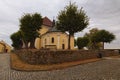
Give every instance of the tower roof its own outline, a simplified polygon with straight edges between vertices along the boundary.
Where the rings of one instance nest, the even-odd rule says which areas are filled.
[[[45,25],[51,27],[52,27],[52,23],[53,24],[51,20],[47,17],[44,17],[43,20],[43,25]]]

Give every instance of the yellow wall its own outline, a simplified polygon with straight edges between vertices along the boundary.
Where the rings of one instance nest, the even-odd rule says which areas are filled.
[[[46,46],[44,45],[57,45],[56,46],[57,49],[62,49],[62,44],[64,44],[64,49],[68,49],[68,35],[66,33],[58,32],[52,32],[48,33],[42,36],[41,39],[41,47],[45,48]],[[71,49],[74,49],[74,37],[71,37]],[[52,36],[54,39],[54,43],[52,43]],[[45,43],[45,38],[46,40],[46,44]]]
[[[11,50],[11,45],[10,47],[7,43],[6,46],[7,52],[10,52]]]
[[[42,48],[41,47],[41,39],[40,38],[36,38],[35,43],[35,47],[38,49]]]
[[[51,27],[50,27],[43,25],[42,25],[40,30],[39,31],[40,35],[41,35],[47,32]]]
[[[8,53],[9,52],[11,51],[11,46],[10,46],[3,41],[1,41],[0,44],[0,52],[6,52],[6,49]]]
[[[51,27],[47,27],[49,26],[42,25],[40,30],[39,31],[40,35],[42,35],[46,33],[50,28],[53,28]],[[36,38],[35,43],[35,47],[38,49],[42,48],[41,47],[41,39],[40,38]]]
[[[43,35],[39,37],[41,38],[36,38],[35,45],[36,48],[38,49],[43,48],[47,48],[45,47],[49,48],[47,47],[55,48],[56,45],[56,49],[62,49],[62,44],[64,44],[64,49],[68,49],[68,35],[66,33],[60,32],[55,32],[45,33],[48,32],[49,29],[53,27],[49,27],[42,25],[42,29],[40,29],[39,33],[41,34],[39,35]],[[70,46],[71,44],[71,49],[74,49],[74,38],[72,35],[70,43],[71,42]],[[54,39],[54,43],[51,42],[52,36]],[[53,46],[50,46],[51,45]]]
[[[4,52],[4,47],[1,43],[0,46],[0,52]]]

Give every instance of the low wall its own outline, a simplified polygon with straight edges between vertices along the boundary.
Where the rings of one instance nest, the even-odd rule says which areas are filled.
[[[119,55],[119,52],[114,50],[107,50],[101,51],[85,50],[58,50],[54,51],[53,49],[53,51],[49,50],[38,50],[40,51],[36,50],[20,50],[22,51],[18,51],[14,52],[19,56],[20,59],[30,64],[53,64],[67,62],[81,60],[96,58],[98,58],[99,54],[100,53],[101,53],[103,57],[110,56],[115,56]]]

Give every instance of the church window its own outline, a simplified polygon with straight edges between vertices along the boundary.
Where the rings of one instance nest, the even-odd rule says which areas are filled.
[[[45,38],[45,40],[45,45],[47,42]]]
[[[54,38],[52,36],[51,42],[54,43]]]

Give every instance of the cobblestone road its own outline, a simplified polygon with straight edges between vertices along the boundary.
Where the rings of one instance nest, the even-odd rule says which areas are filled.
[[[109,57],[107,60],[103,60],[91,63],[80,65],[72,67],[66,69],[50,71],[45,71],[31,72],[27,72],[12,70],[10,69],[10,65],[8,64],[10,64],[9,60],[10,62],[9,54],[0,54],[0,80],[120,80],[120,60],[119,58],[115,59],[111,59]]]

